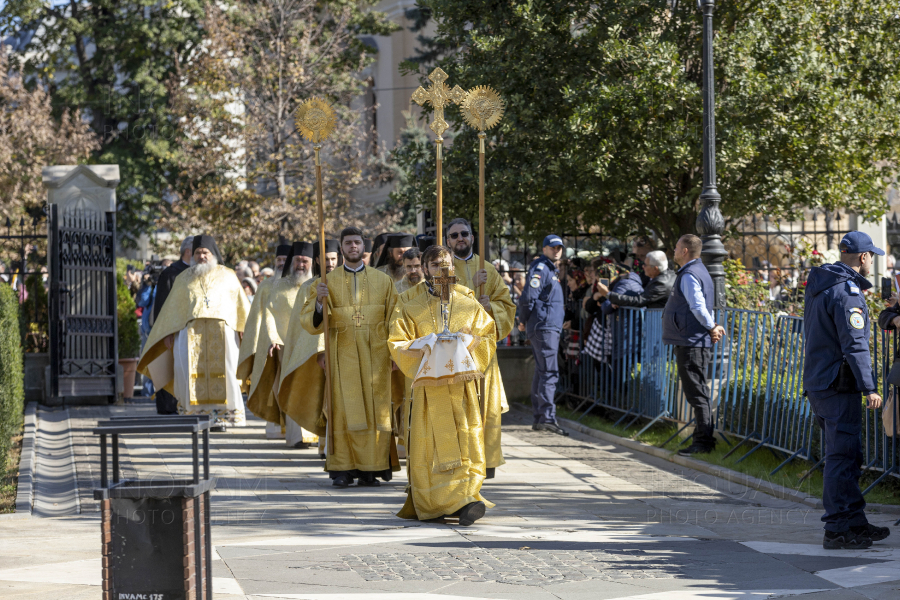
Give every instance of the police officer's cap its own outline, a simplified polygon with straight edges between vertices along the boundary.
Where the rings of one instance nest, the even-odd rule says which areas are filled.
[[[550,234],[544,238],[543,243],[543,247],[552,246],[550,247],[561,246],[565,246],[562,240],[558,235]]]
[[[881,249],[875,246],[871,237],[866,233],[859,231],[851,231],[844,236],[840,243],[842,253],[853,254],[859,254],[867,252],[872,252],[883,257],[886,253]]]

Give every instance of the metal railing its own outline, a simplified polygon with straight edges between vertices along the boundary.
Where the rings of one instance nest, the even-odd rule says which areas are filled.
[[[741,454],[737,463],[764,447],[781,459],[773,474],[798,457],[821,465],[823,441],[808,399],[803,395],[802,377],[805,354],[802,318],[747,310],[725,309],[717,311],[717,321],[728,333],[722,342],[713,345],[709,379],[717,432],[731,447],[726,456]],[[636,437],[662,418],[680,426],[664,445],[668,444],[693,422],[692,410],[684,398],[676,368],[673,347],[662,344],[662,309],[637,309],[621,307],[608,317],[605,326],[612,338],[597,358],[583,353],[581,359],[565,368],[560,392],[579,401],[575,409],[579,421],[597,406],[619,413],[617,424],[627,423],[626,429],[641,419],[647,423],[632,437]],[[897,414],[889,415],[880,410],[863,410],[862,438],[865,469],[880,474],[865,492],[888,476],[900,477],[900,445],[897,437],[886,436],[882,419],[894,419],[894,431],[898,431]],[[900,343],[896,332],[880,331],[873,314],[873,369],[885,398],[900,391],[887,384],[887,377]]]

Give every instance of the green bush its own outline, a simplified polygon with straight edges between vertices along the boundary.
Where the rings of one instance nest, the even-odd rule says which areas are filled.
[[[125,283],[122,272],[117,272],[118,354],[118,358],[135,358],[139,356],[141,345],[138,320],[135,313],[136,305]]]
[[[0,284],[0,473],[5,467],[13,435],[18,434],[22,419],[24,403],[24,388],[23,357],[19,333],[18,304],[15,292],[9,285]]]
[[[48,295],[43,282],[39,274],[32,274],[26,278],[26,287],[29,297],[20,305],[19,320],[23,351],[27,353],[48,352],[49,348],[48,312]]]

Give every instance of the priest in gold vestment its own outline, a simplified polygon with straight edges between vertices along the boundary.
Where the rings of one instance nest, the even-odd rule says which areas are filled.
[[[250,306],[233,270],[221,265],[221,258],[214,239],[207,235],[196,235],[193,240],[192,266],[178,275],[146,342],[138,367],[141,373],[151,377],[157,389],[166,388],[178,399],[178,414],[209,414],[215,418],[214,428],[222,431],[226,425],[245,425],[245,416],[239,381],[236,374],[239,351],[239,334],[244,330]]]
[[[304,284],[312,280],[313,243],[305,242],[294,242],[284,264],[281,278],[272,287],[265,305],[263,322],[260,333],[257,354],[248,397],[248,408],[258,415],[268,419],[278,419],[279,427],[284,426],[287,446],[297,448],[307,448],[318,440],[314,433],[305,430],[280,408],[277,398],[284,355],[284,342],[298,296],[301,303],[306,299]]]
[[[427,272],[426,283],[415,288],[418,293],[408,294],[404,303],[397,305],[389,339],[392,357],[404,374],[413,380],[413,398],[407,409],[409,424],[406,434],[407,464],[409,484],[406,502],[398,517],[424,520],[457,515],[461,525],[470,525],[484,514],[486,508],[492,505],[481,496],[480,490],[486,475],[483,410],[478,395],[479,381],[491,363],[496,347],[494,322],[468,289],[453,282],[442,269],[450,269],[451,255],[445,246],[433,246],[425,251],[422,262]],[[445,318],[442,305],[450,312]]]
[[[397,297],[395,285],[389,276],[365,265],[362,261],[364,243],[361,230],[351,227],[341,231],[340,244],[344,264],[328,275],[327,284],[319,280],[310,289],[301,314],[302,324],[308,333],[315,335],[323,333],[324,310],[327,305],[329,325],[332,436],[333,452],[327,455],[325,467],[336,487],[347,487],[357,478],[360,486],[380,486],[376,476],[388,480],[400,465],[392,460],[393,423],[392,370],[387,340],[387,330]]]
[[[271,289],[280,278],[285,264],[292,249],[290,244],[280,244],[276,247],[275,266],[275,275],[260,283],[252,301],[240,347],[237,374],[244,390],[248,392],[256,387],[263,370],[268,351],[268,345],[259,343],[260,332],[264,330],[266,307]],[[263,411],[249,400],[248,394],[247,409],[266,421],[266,438],[273,439],[283,437],[282,430],[281,415],[268,410]]]
[[[511,298],[509,290],[500,275],[492,265],[486,262],[484,271],[480,269],[480,257],[473,252],[474,235],[470,224],[465,218],[455,218],[447,224],[447,241],[454,255],[455,273],[459,283],[477,293],[478,286],[484,284],[484,293],[478,300],[494,320],[496,327],[495,335],[497,340],[502,340],[508,336],[515,324],[516,305]],[[487,462],[487,478],[493,478],[496,467],[505,463],[501,448],[501,414],[508,411],[509,407],[500,373],[498,361],[495,354],[485,376],[484,387],[488,405],[491,409],[488,420],[485,425],[485,435]]]

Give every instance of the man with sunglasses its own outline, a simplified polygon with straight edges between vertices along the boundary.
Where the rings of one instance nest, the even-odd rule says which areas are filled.
[[[477,293],[479,286],[484,285],[482,295],[477,299],[493,319],[496,327],[495,335],[498,341],[507,337],[513,329],[515,322],[516,305],[511,298],[509,289],[494,266],[486,261],[484,270],[480,268],[480,257],[473,252],[474,236],[471,224],[465,218],[456,218],[448,222],[446,229],[447,244],[453,252],[454,267],[458,283]],[[488,417],[485,423],[485,441],[487,478],[494,478],[495,468],[505,463],[501,448],[501,430],[500,415],[509,410],[496,356],[494,356],[485,374],[484,386]]]

